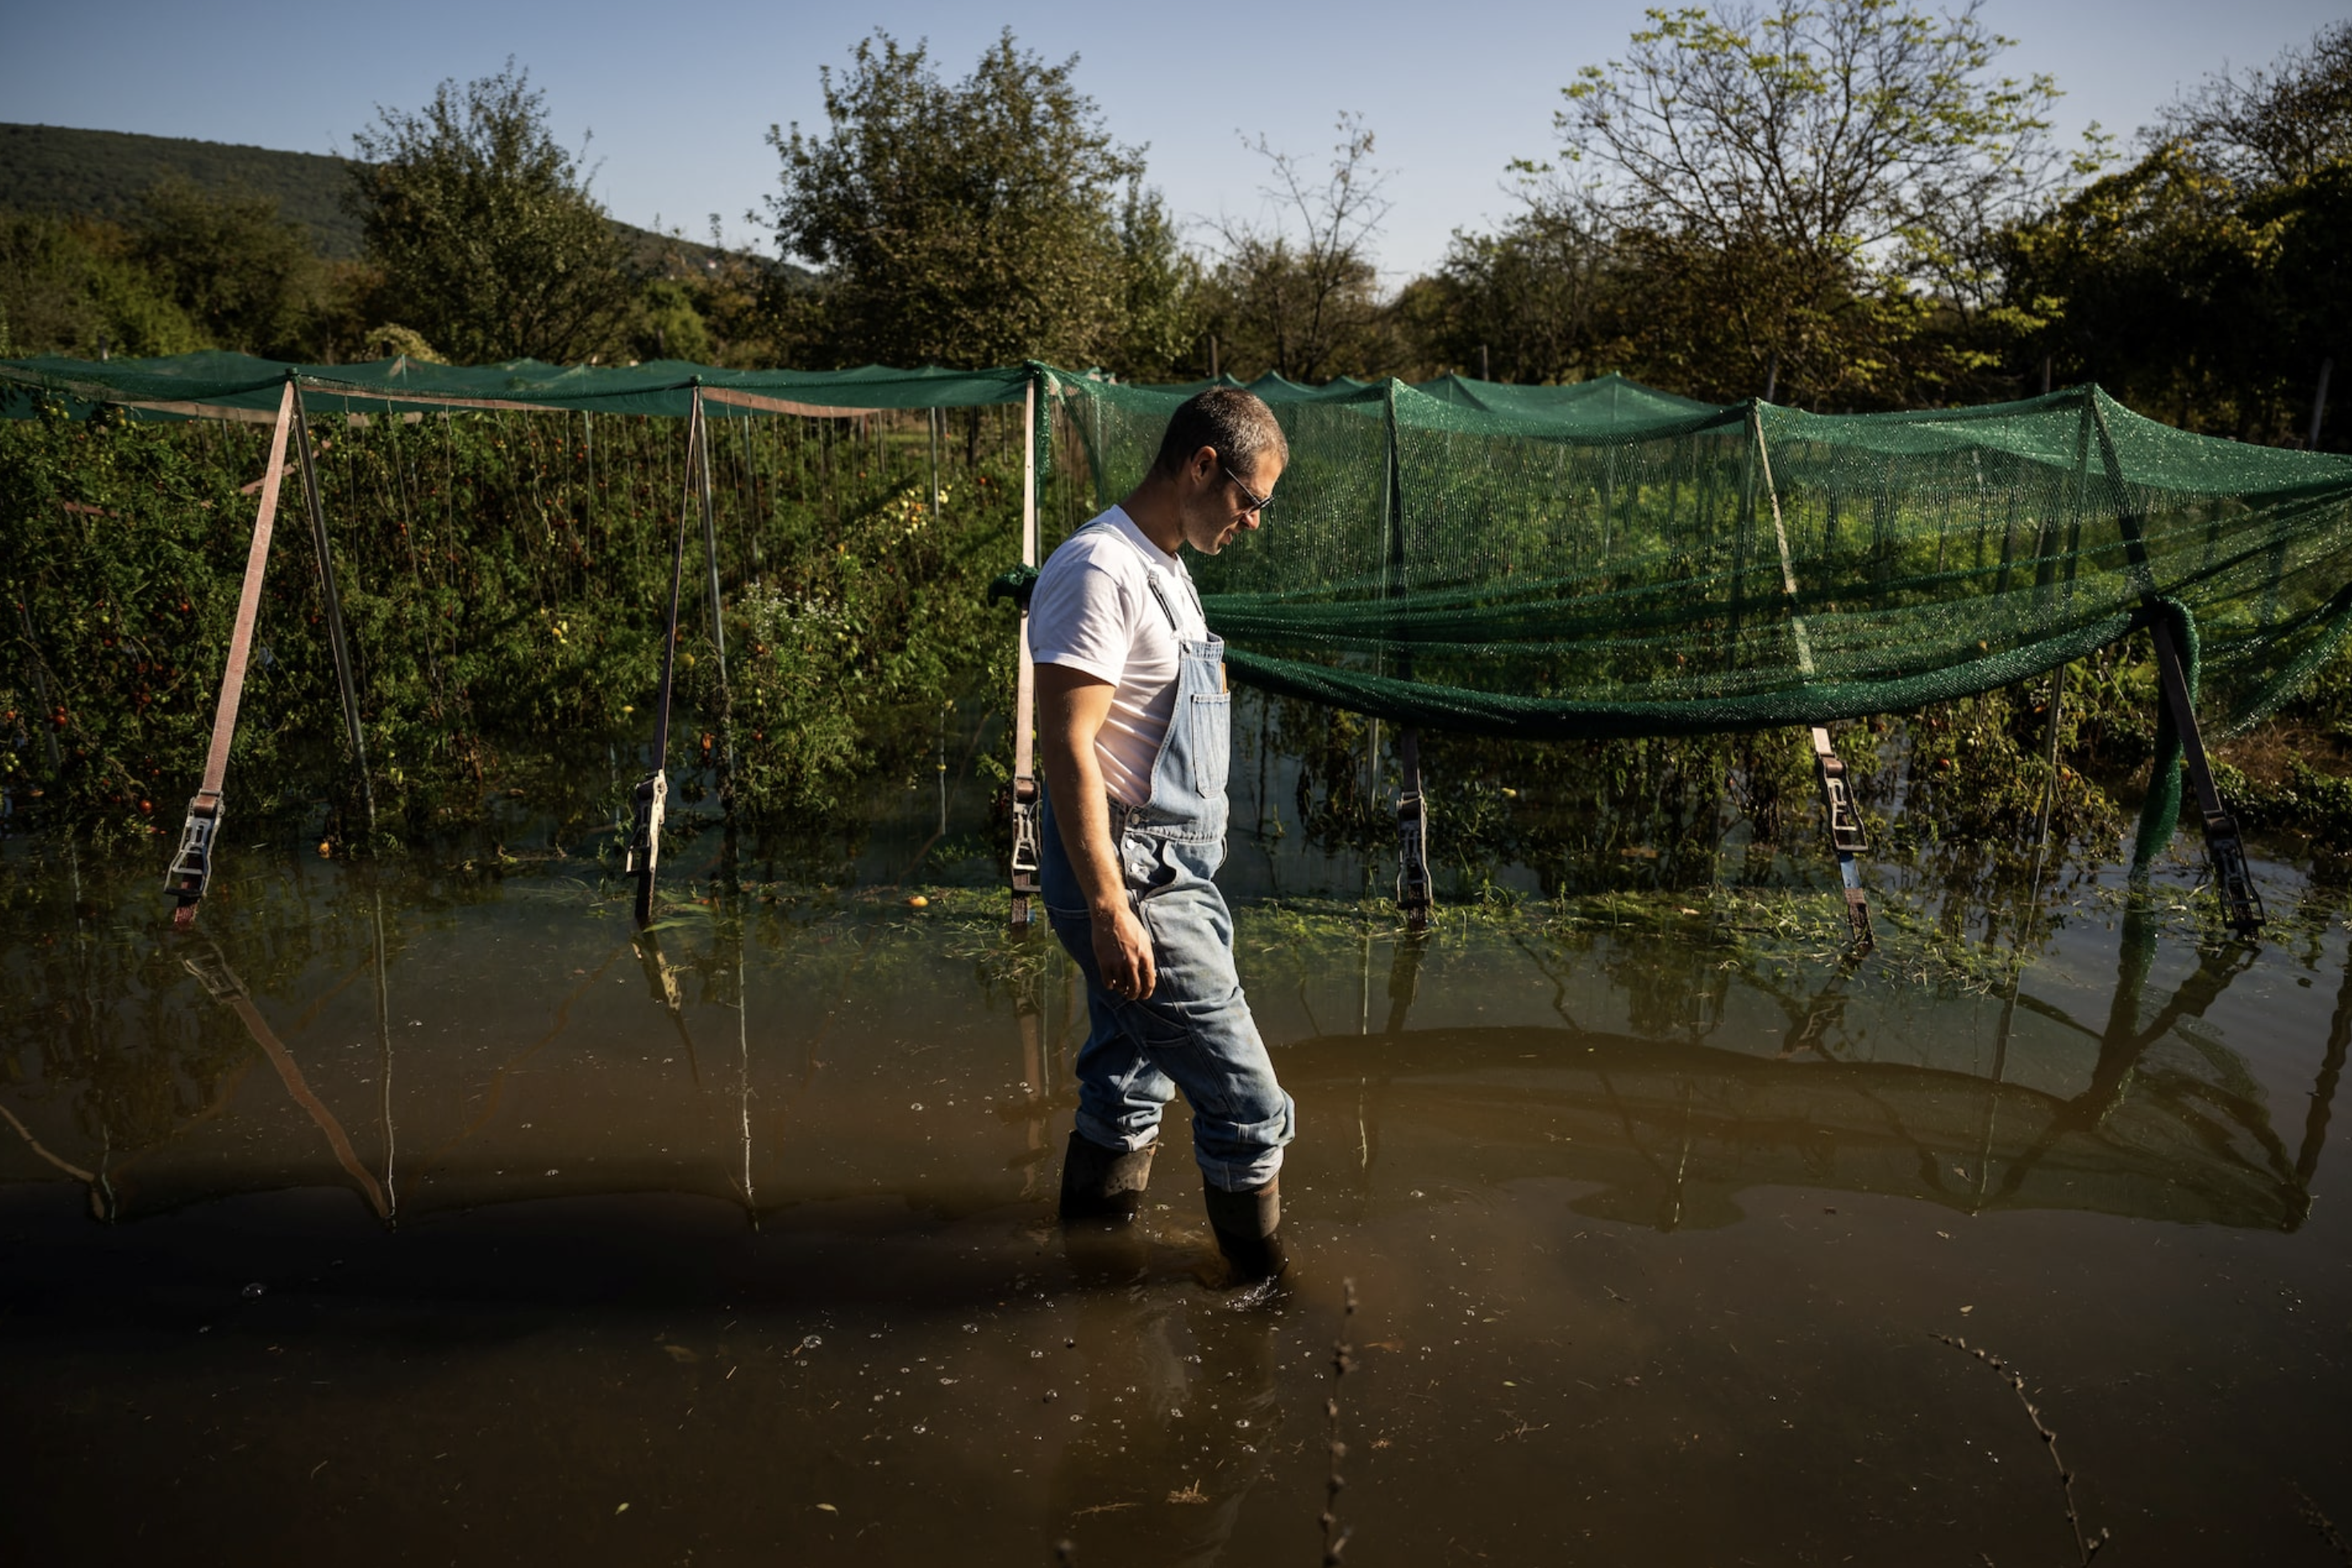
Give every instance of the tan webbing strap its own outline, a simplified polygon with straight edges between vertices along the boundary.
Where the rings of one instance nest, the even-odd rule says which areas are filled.
[[[260,600],[297,394],[290,376],[284,386],[275,425],[226,662],[224,668],[211,742],[199,790],[191,802],[180,847],[167,873],[165,888],[177,898],[174,923],[183,928],[191,925],[210,878],[212,851],[223,814],[223,789]]]
[[[1016,930],[1031,922],[1033,903],[1041,894],[1041,795],[1034,773],[1034,665],[1028,637],[1029,611],[1024,601],[1019,612],[1015,710],[1013,718],[1014,773],[1012,809],[1013,842],[1010,859],[1011,923]],[[1036,424],[1038,377],[1032,371],[1024,400],[1024,495],[1021,542],[1023,565],[1037,565],[1038,545]]]
[[[813,404],[772,397],[725,387],[701,386],[700,395],[709,400],[757,411],[814,418],[851,418],[881,412],[877,409],[838,406]]]
[[[339,1163],[353,1178],[379,1218],[389,1218],[391,1210],[383,1184],[361,1163],[339,1118],[311,1091],[298,1065],[260,1013],[240,978],[229,968],[218,950],[199,939],[203,948],[194,957],[184,958],[184,966],[204,984],[212,996],[235,1013],[270,1061],[289,1093],[324,1134]]]
[[[1834,751],[1826,725],[1808,728],[1818,784],[1824,807],[1825,823],[1838,866],[1853,953],[1866,952],[1875,945],[1866,894],[1860,880],[1858,858],[1868,848],[1853,799],[1847,770]],[[1810,680],[1817,671],[1805,619],[1798,608],[1799,592],[1785,521],[1769,464],[1759,405],[1750,403],[1750,422],[1773,520],[1785,600],[1800,672]]]

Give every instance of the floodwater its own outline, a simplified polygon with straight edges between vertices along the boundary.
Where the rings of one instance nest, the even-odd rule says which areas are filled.
[[[1069,966],[1045,938],[1008,939],[995,894],[937,888],[920,910],[902,891],[688,901],[647,939],[592,859],[361,866],[242,849],[191,938],[171,936],[149,865],[91,868],[18,847],[0,973],[0,1429],[10,1434],[5,1556],[26,1563],[1300,1563],[1320,1562],[1335,1402],[1348,1563],[2070,1563],[2104,1527],[2103,1563],[2341,1563],[2352,1521],[2352,1215],[2328,1121],[2352,1026],[2352,960],[2341,900],[2264,867],[2277,930],[2258,946],[2200,945],[2195,921],[2077,895],[2055,938],[2018,977],[1934,963],[1917,940],[1843,966],[1702,891],[1566,921],[1448,918],[1415,942],[1363,903],[1248,900],[1240,915],[1243,971],[1302,1128],[1283,1176],[1296,1270],[1287,1291],[1254,1301],[1219,1285],[1179,1109],[1139,1236],[1066,1239],[1051,1211],[1083,1018]]]

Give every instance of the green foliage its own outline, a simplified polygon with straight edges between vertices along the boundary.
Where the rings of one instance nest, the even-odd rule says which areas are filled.
[[[1457,230],[1436,273],[1408,285],[1397,302],[1404,334],[1418,354],[1417,369],[1433,374],[1450,371],[1507,383],[1548,384],[1581,381],[1631,360],[1633,351],[1624,337],[1633,306],[1600,217],[1567,192],[1538,190],[1521,211],[1493,234]]]
[[[314,429],[377,803],[388,831],[414,834],[478,821],[498,789],[524,784],[575,833],[609,822],[622,784],[644,764],[683,487],[681,422],[630,416],[472,413]],[[739,761],[733,796],[747,821],[778,821],[838,802],[855,775],[928,747],[941,706],[1007,685],[1006,624],[981,590],[1011,554],[1019,490],[1008,417],[995,416],[976,468],[944,450],[946,505],[927,510],[928,431],[920,415],[856,422],[713,420],[712,445],[731,691],[722,691],[705,604],[700,530],[688,531],[672,764],[691,801],[731,734]],[[137,838],[173,825],[200,771],[246,554],[268,431],[255,426],[73,424],[58,412],[0,426],[0,586],[10,614],[0,666],[0,777],[21,809],[95,839]],[[289,483],[282,506],[229,776],[230,815],[240,822],[283,820],[325,806],[347,832],[355,796],[299,491]]]
[[[183,353],[206,346],[201,329],[132,256],[131,237],[111,225],[39,215],[0,212],[0,351],[13,356],[56,353],[95,359],[103,353],[146,355]]]
[[[1118,234],[1122,255],[1124,326],[1118,345],[1105,364],[1113,372],[1138,380],[1178,381],[1187,379],[1199,339],[1201,269],[1198,260],[1184,250],[1176,226],[1158,191],[1143,186],[1139,178],[1130,179],[1121,207]]]
[[[146,192],[134,227],[133,256],[200,328],[213,347],[278,358],[320,358],[317,330],[332,309],[329,268],[314,255],[305,228],[279,216],[278,198],[236,190],[215,193],[174,178]]]
[[[548,131],[543,98],[510,63],[503,71],[463,85],[445,80],[421,111],[380,109],[377,123],[355,135],[349,205],[362,225],[368,258],[383,271],[378,318],[403,321],[457,363],[476,363],[527,357],[560,363],[581,361],[612,349],[637,289],[627,249],[588,190],[577,160]]]
[[[2352,239],[2352,23],[2324,31],[2309,52],[2291,51],[2273,71],[2218,79],[2169,113],[2159,137],[2133,165],[2105,176],[1999,237],[2010,287],[2006,319],[2028,363],[2047,358],[2061,380],[2096,379],[2124,399],[2189,428],[2279,444],[2305,438],[2321,358],[2333,354],[2352,362],[2352,303],[2342,285],[2343,258]]]
[[[1981,242],[1990,226],[2032,197],[2053,163],[2042,139],[2054,84],[1992,75],[1992,62],[2009,43],[1982,26],[1973,9],[1937,18],[1900,0],[1780,0],[1767,8],[1654,11],[1622,58],[1581,71],[1558,120],[1570,163],[1590,175],[1643,314],[1632,373],[1696,395],[1727,399],[1771,389],[1781,402],[1853,408],[1951,400],[1990,367],[1986,357],[1956,331],[1987,302],[1997,278]]]
[[[673,359],[702,363],[712,363],[715,348],[711,333],[694,302],[693,293],[685,283],[670,279],[648,279],[637,298],[627,332],[633,357],[642,360]]]
[[[1220,370],[1250,378],[1269,371],[1294,381],[1314,383],[1346,374],[1368,376],[1394,360],[1381,299],[1373,242],[1390,205],[1381,193],[1385,176],[1371,161],[1376,139],[1359,116],[1342,115],[1328,170],[1320,177],[1261,138],[1254,147],[1267,162],[1271,179],[1263,192],[1277,216],[1264,225],[1229,219],[1221,226],[1219,255],[1204,283],[1202,305],[1203,326],[1220,338]]]
[[[846,71],[822,70],[828,134],[771,128],[769,139],[782,158],[782,193],[768,199],[781,248],[824,268],[822,286],[793,300],[803,342],[830,363],[993,366],[1034,358],[1112,368],[1129,345],[1161,353],[1168,329],[1158,300],[1131,326],[1130,296],[1137,285],[1177,276],[1169,228],[1155,199],[1137,191],[1140,156],[1112,140],[1093,100],[1075,86],[1076,58],[1050,66],[1003,34],[960,84],[942,80],[921,44],[908,49],[881,30],[855,47]]]

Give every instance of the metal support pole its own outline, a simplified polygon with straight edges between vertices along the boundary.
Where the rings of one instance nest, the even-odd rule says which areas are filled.
[[[1402,726],[1396,743],[1402,773],[1398,806],[1399,865],[1396,900],[1410,932],[1419,933],[1427,929],[1432,903],[1432,888],[1428,864],[1428,813],[1420,768],[1417,727]],[[1403,590],[1405,543],[1400,444],[1395,394],[1398,383],[1390,382],[1386,417],[1388,450],[1386,510],[1388,520],[1383,598],[1392,600]],[[1398,672],[1402,679],[1412,680],[1414,669],[1409,645],[1400,650]],[[1374,721],[1372,790],[1378,792],[1378,720]],[[1396,641],[1397,627],[1392,622],[1386,631]]]
[[[1034,770],[1034,667],[1028,637],[1029,608],[1022,604],[1018,622],[1018,660],[1013,722],[1015,759],[1012,814],[1013,837],[1009,881],[1011,894],[1010,924],[1016,930],[1025,930],[1031,922],[1033,900],[1040,895],[1041,798]],[[1021,544],[1023,565],[1034,567],[1038,563],[1035,426],[1039,386],[1037,371],[1032,369],[1024,390],[1023,435],[1024,480]]]
[[[650,923],[667,792],[666,766],[673,691],[688,515],[694,506],[690,463],[686,495],[682,498],[674,548],[672,574],[651,769],[639,782],[635,790],[632,832],[625,863],[625,872],[636,879],[635,917],[640,928]],[[689,430],[689,452],[694,438]],[[698,398],[694,410],[698,416]]]
[[[380,1111],[383,1140],[383,1170],[381,1183],[385,1203],[384,1216],[388,1224],[397,1224],[397,1195],[395,1183],[396,1131],[393,1110],[394,1057],[389,1023],[388,982],[388,955],[383,934],[383,918],[381,889],[373,889],[373,934],[376,1024],[379,1040],[381,1089]]]
[[[341,605],[340,595],[304,405],[298,387],[294,403],[295,437],[305,500],[316,552],[331,651],[338,679],[346,730],[371,834],[375,830],[376,814],[364,748],[354,676]]]
[[[719,730],[722,808],[732,816],[735,761],[731,740],[731,693],[728,677],[709,447],[709,430],[698,376],[693,389],[690,416],[690,468],[699,503],[706,557],[708,601],[711,637],[715,647],[720,691]]]

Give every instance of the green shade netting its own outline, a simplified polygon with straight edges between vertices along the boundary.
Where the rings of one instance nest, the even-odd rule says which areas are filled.
[[[1714,408],[1611,377],[1570,387],[1507,387],[1465,381],[1300,388],[1258,384],[1287,434],[1292,460],[1260,530],[1195,566],[1212,626],[1229,640],[1234,679],[1286,694],[1413,724],[1521,737],[1634,736],[1829,722],[1977,693],[2032,677],[2124,637],[2177,599],[2202,635],[2204,704],[2225,731],[2255,722],[2305,683],[2352,626],[2352,458],[2267,449],[2182,433],[2134,416],[2094,387],[1958,411],[1831,416],[1752,403]],[[1060,407],[1094,466],[1097,502],[1108,505],[1141,477],[1180,392],[1056,377]]]
[[[62,398],[78,416],[102,403],[124,406],[142,418],[273,415],[286,377],[298,376],[312,415],[419,411],[455,405],[523,407],[677,416],[688,413],[693,387],[737,392],[796,406],[774,412],[839,413],[1021,403],[1032,373],[1025,367],[971,372],[872,366],[835,372],[738,371],[667,360],[624,367],[562,366],[527,360],[480,367],[448,366],[403,359],[342,365],[301,365],[217,351],[150,359],[89,362],[52,357],[0,361],[0,416],[26,417],[38,395]],[[711,417],[758,416],[762,410],[710,400],[705,406]]]
[[[1302,386],[1271,375],[1249,384],[1276,410],[1293,456],[1264,528],[1196,567],[1212,626],[1230,641],[1233,675],[1265,689],[1409,723],[1528,738],[1688,733],[1843,720],[1990,690],[2086,655],[2181,605],[2201,643],[2202,709],[2225,731],[2256,722],[2305,683],[2352,628],[2352,458],[2275,450],[2190,435],[2137,417],[2091,386],[1980,408],[1833,417],[1756,403],[1709,406],[1612,376],[1567,386],[1519,388],[1464,379]],[[730,371],[669,361],[627,367],[436,366],[404,361],[314,367],[207,353],[153,361],[0,361],[0,415],[26,416],[44,396],[80,412],[112,403],[142,417],[268,417],[290,374],[314,415],[473,405],[684,416],[695,387],[750,403],[705,402],[714,418],[1015,404],[1041,387],[1040,433],[1085,461],[1097,506],[1110,505],[1144,474],[1172,408],[1199,386],[1142,387],[1034,364],[992,370]]]

